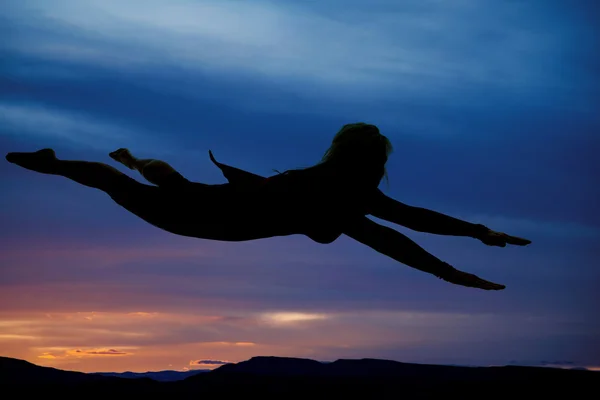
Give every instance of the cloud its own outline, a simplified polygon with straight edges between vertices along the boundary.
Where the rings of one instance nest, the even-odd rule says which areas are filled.
[[[583,370],[596,371],[600,371],[600,366],[590,365],[583,365],[580,363],[573,361],[560,360],[550,361],[542,360],[544,361],[522,361],[512,360],[507,364],[512,365],[522,366],[543,367],[553,368],[572,369]]]
[[[86,116],[69,113],[43,106],[33,105],[0,104],[0,121],[5,129],[18,134],[26,134],[61,140],[66,140],[76,143],[95,147],[104,140],[121,141],[131,138],[131,133],[120,127],[108,125],[103,125],[100,121],[95,121]]]
[[[189,365],[191,366],[206,365],[213,366],[217,366],[224,365],[230,363],[227,361],[217,360],[203,359],[199,359],[201,360],[196,360],[190,361]]]
[[[555,87],[557,81],[568,85],[567,81],[554,79],[564,70],[547,67],[557,63],[579,33],[573,28],[558,30],[546,11],[524,3],[500,3],[489,1],[465,1],[448,5],[444,3],[416,1],[399,3],[383,2],[367,6],[355,1],[337,9],[284,2],[256,1],[184,1],[173,3],[155,0],[143,2],[57,0],[51,3],[35,1],[26,8],[11,0],[8,15],[26,15],[32,25],[24,27],[6,44],[11,50],[52,58],[85,62],[112,68],[135,70],[167,64],[174,67],[225,74],[233,72],[297,83],[296,88],[306,92],[323,92],[322,87],[338,88],[329,95],[340,97],[350,88],[363,88],[362,95],[367,97],[402,90],[411,96],[426,96],[471,84],[491,85],[520,93],[542,86]],[[537,15],[538,30],[526,28],[530,13]],[[44,33],[44,41],[39,40],[40,32]]]
[[[110,348],[92,348],[90,349],[67,349],[61,352],[45,352],[37,357],[41,359],[52,360],[61,360],[74,358],[91,357],[118,356],[129,356],[134,354],[127,351]]]
[[[0,134],[21,136],[26,135],[50,145],[58,143],[62,145],[66,142],[76,146],[98,150],[110,151],[115,150],[116,143],[122,146],[135,145],[135,148],[143,151],[151,148],[154,152],[162,146],[155,146],[151,136],[129,128],[103,121],[82,112],[75,112],[33,103],[6,103],[0,103]]]
[[[309,313],[297,312],[272,312],[270,313],[265,313],[261,315],[261,319],[269,324],[277,325],[282,326],[293,326],[306,323],[313,321],[326,320],[329,316],[322,314]]]
[[[14,334],[7,333],[5,334],[0,334],[0,341],[11,340],[19,341],[22,340],[34,340],[38,339],[37,337],[28,335]]]
[[[106,245],[95,243],[88,244],[74,240],[68,243],[44,239],[39,241],[30,239],[27,243],[6,241],[1,247],[0,260],[7,266],[26,262],[34,263],[41,258],[66,264],[70,262],[77,263],[83,263],[87,260],[95,260],[88,265],[97,265],[103,267],[134,263],[138,262],[177,261],[192,259],[210,261],[223,255],[212,247],[198,246],[191,242],[189,246],[177,246],[172,242],[166,241],[162,243],[148,244],[130,243],[126,244]]]
[[[516,232],[517,237],[520,234],[524,236],[533,234],[537,237],[547,237],[580,239],[584,238],[595,239],[600,238],[600,228],[591,224],[587,225],[575,222],[563,221],[558,221],[507,217],[500,215],[483,215],[477,215],[463,216],[457,215],[457,217],[476,223],[481,223],[489,227],[494,230],[508,232],[506,233]]]
[[[128,355],[129,353],[122,351],[121,351],[114,349],[106,349],[88,350],[84,350],[76,349],[78,350],[74,350],[75,354],[92,355]]]
[[[246,347],[255,346],[256,344],[257,343],[249,342],[236,342],[235,345],[238,346],[242,346]]]
[[[154,317],[158,315],[158,313],[154,312],[151,313],[147,312],[131,312],[133,313],[128,313],[128,315],[146,318],[149,318]]]
[[[559,360],[555,361],[542,361],[541,360],[540,365],[558,365],[571,366],[576,364],[572,361],[562,361]]]

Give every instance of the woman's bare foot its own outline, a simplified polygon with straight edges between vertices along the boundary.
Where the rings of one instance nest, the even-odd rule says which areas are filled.
[[[128,149],[124,148],[119,149],[114,151],[108,154],[111,158],[120,163],[133,170],[136,169],[136,163],[137,159],[132,155]]]
[[[53,169],[53,163],[57,161],[57,159],[54,150],[49,148],[45,148],[34,152],[14,152],[8,153],[5,157],[7,161],[33,171],[44,173],[50,173]]]

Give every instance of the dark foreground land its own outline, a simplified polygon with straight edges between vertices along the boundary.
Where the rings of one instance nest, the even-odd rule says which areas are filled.
[[[92,395],[96,396],[150,395],[154,397],[163,396],[170,398],[198,397],[205,395],[252,397],[309,396],[320,398],[338,398],[362,396],[407,399],[438,398],[442,396],[456,396],[463,399],[511,398],[559,398],[566,395],[570,399],[588,397],[590,393],[597,393],[600,386],[600,372],[534,367],[467,367],[415,364],[373,359],[343,360],[327,363],[306,359],[271,357],[255,357],[247,361],[225,365],[211,372],[201,373],[176,382],[159,382],[149,378],[131,379],[68,371],[38,366],[22,360],[0,357],[0,386],[8,399],[29,394],[54,395],[72,398]]]

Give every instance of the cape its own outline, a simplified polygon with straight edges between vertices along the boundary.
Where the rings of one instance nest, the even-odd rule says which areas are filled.
[[[228,181],[229,183],[237,185],[255,185],[259,184],[264,183],[267,178],[247,171],[224,164],[217,161],[211,151],[209,149],[209,156],[211,160],[222,172],[224,176]]]

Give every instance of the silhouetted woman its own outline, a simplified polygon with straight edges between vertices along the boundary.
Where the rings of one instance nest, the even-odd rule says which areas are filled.
[[[266,178],[217,162],[209,151],[210,158],[221,170],[229,182],[224,184],[206,184],[189,181],[164,161],[149,159],[137,159],[126,149],[119,149],[109,154],[113,159],[142,174],[144,178],[157,186],[142,184],[104,163],[56,159],[53,149],[43,149],[36,152],[6,154],[7,160],[24,168],[42,173],[64,176],[81,184],[104,191],[118,204],[154,226],[178,235],[224,241],[243,241],[296,234],[303,234],[320,243],[331,243],[342,233],[402,263],[456,284],[490,290],[500,290],[505,286],[486,281],[474,275],[460,271],[430,254],[406,236],[367,218],[369,214],[421,232],[476,238],[488,245],[504,247],[508,244],[527,245],[530,241],[493,231],[482,225],[469,223],[426,209],[405,205],[383,194],[377,187],[386,174],[385,165],[392,150],[389,140],[373,125],[357,123],[345,125],[336,135],[320,163],[308,168],[288,171]]]

